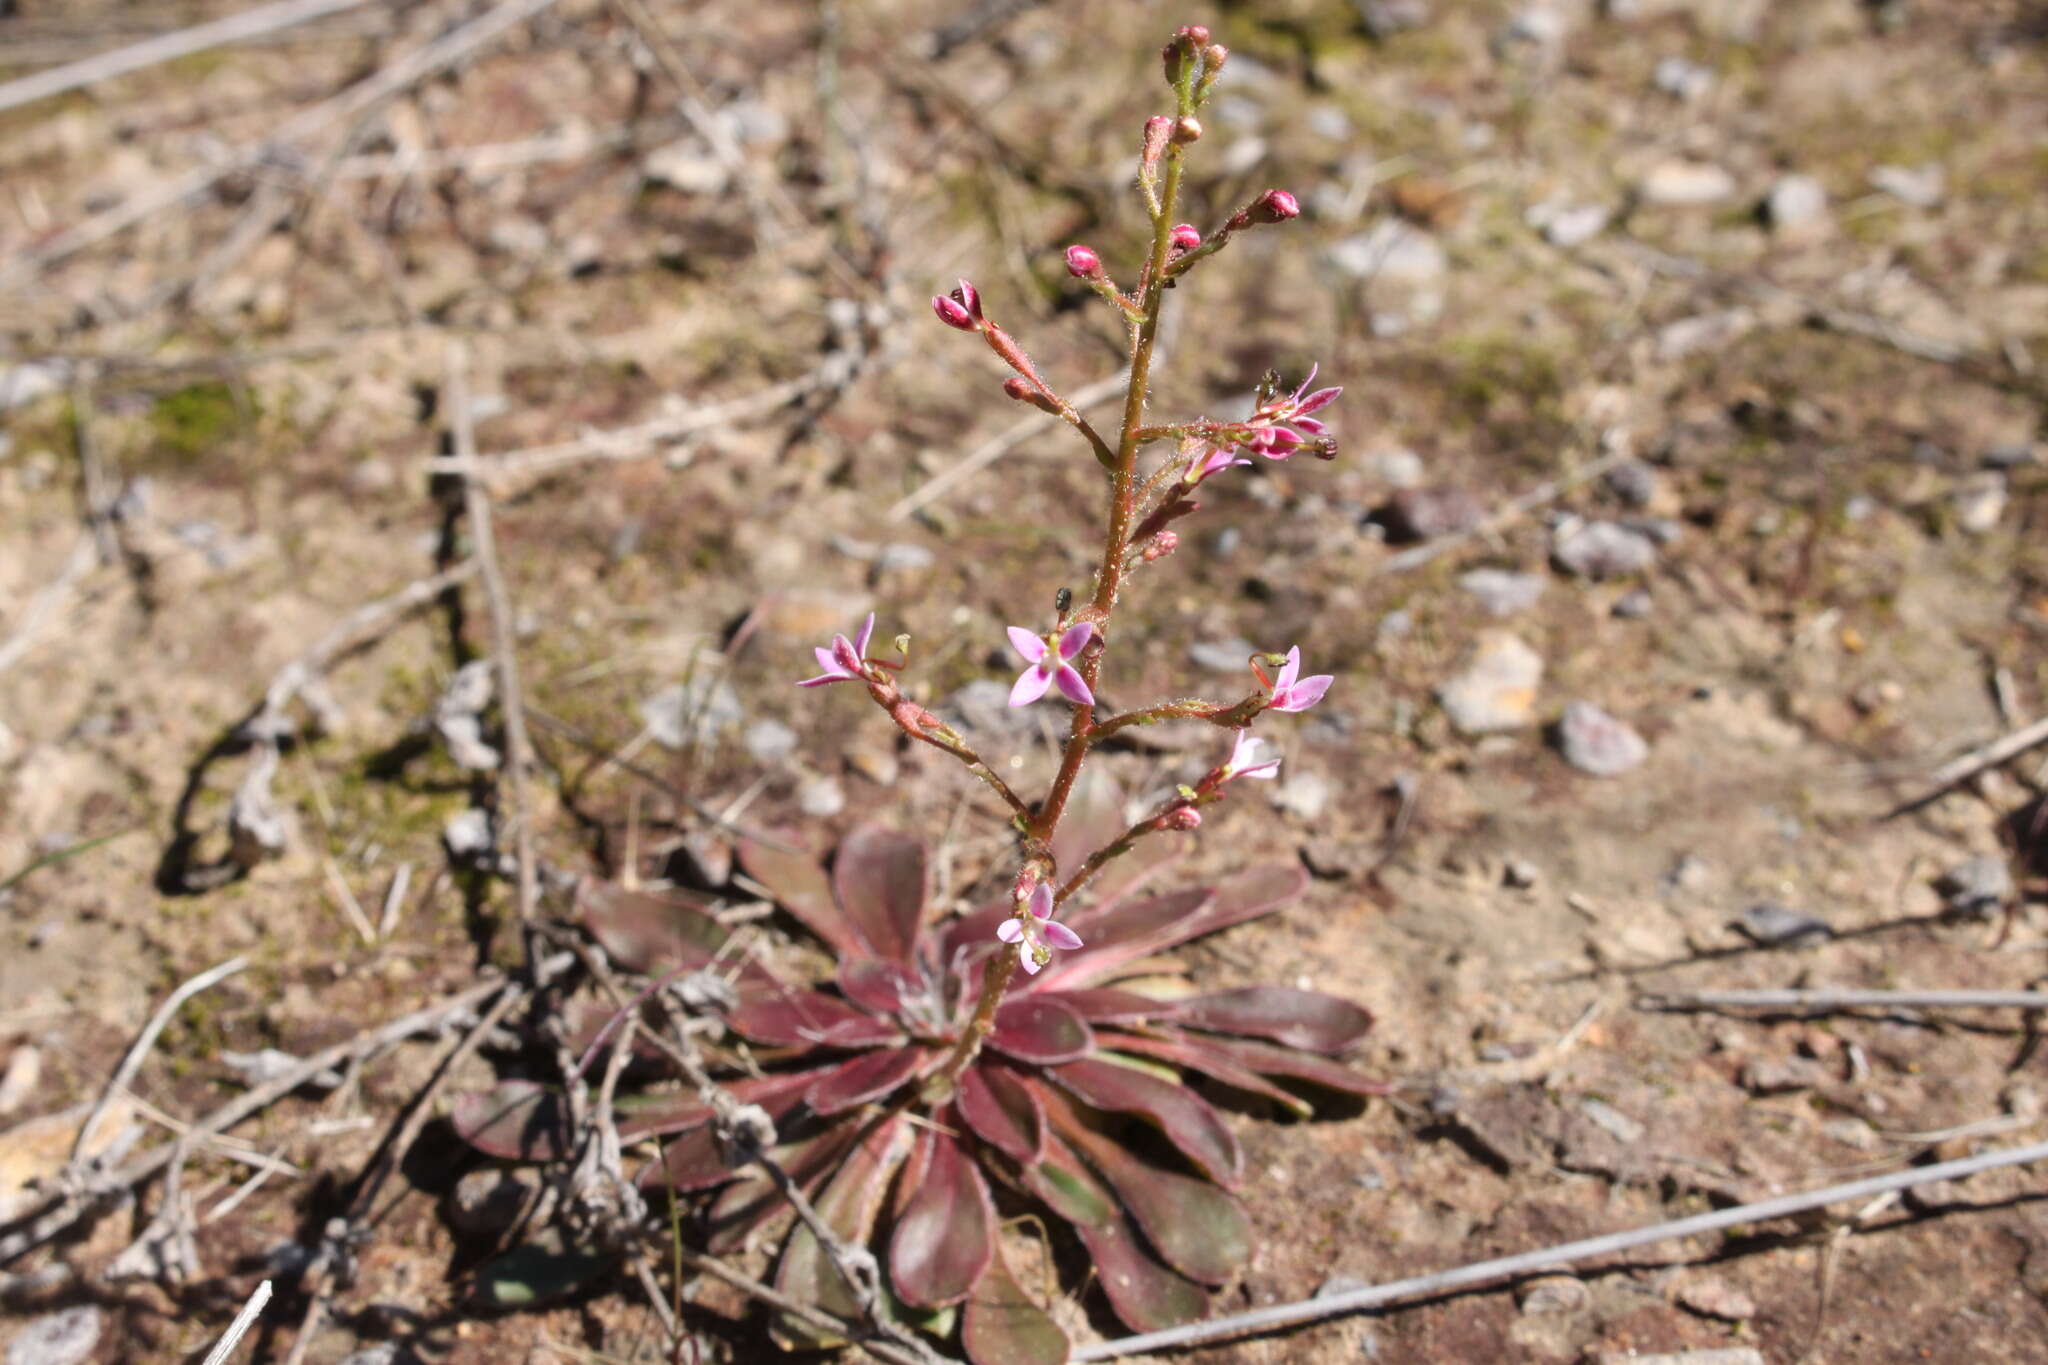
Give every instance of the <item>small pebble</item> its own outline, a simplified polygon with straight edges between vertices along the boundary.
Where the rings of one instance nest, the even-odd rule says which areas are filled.
[[[1392,643],[1405,638],[1413,631],[1413,617],[1407,610],[1395,610],[1382,617],[1375,630],[1375,642],[1377,646],[1383,648]]]
[[[1753,328],[1757,316],[1750,308],[1738,307],[1674,320],[1659,328],[1655,337],[1655,351],[1661,361],[1675,361],[1692,355],[1725,349]]]
[[[1819,1063],[1808,1059],[1795,1057],[1783,1059],[1753,1059],[1744,1065],[1741,1075],[1741,1082],[1744,1088],[1757,1095],[1773,1095],[1809,1089],[1826,1084],[1831,1078],[1826,1068]]]
[[[1585,1098],[1580,1105],[1581,1112],[1597,1126],[1625,1145],[1633,1145],[1642,1139],[1646,1130],[1639,1121],[1597,1098]]]
[[[1314,823],[1322,817],[1335,793],[1330,780],[1313,771],[1296,771],[1282,781],[1273,795],[1273,803],[1279,809],[1308,823]]]
[[[1464,489],[1451,486],[1405,488],[1398,491],[1373,515],[1373,519],[1385,528],[1389,540],[1398,543],[1413,543],[1468,529],[1480,523],[1485,517],[1485,508],[1473,494]]]
[[[1715,80],[1714,73],[1709,69],[1680,57],[1672,56],[1660,59],[1653,71],[1652,84],[1660,92],[1682,102],[1692,102],[1702,97],[1711,90]]]
[[[487,1169],[474,1171],[460,1179],[448,1198],[446,1208],[449,1223],[458,1234],[476,1237],[496,1236],[511,1228],[538,1192],[540,1183],[537,1171],[513,1167],[507,1170]]]
[[[1459,586],[1476,598],[1483,609],[1496,618],[1505,618],[1528,610],[1537,604],[1546,586],[1546,580],[1542,575],[1493,569],[1475,569],[1462,574],[1458,580]]]
[[[772,718],[765,718],[754,722],[745,729],[742,742],[749,753],[757,762],[772,763],[788,757],[797,747],[800,737],[792,727]]]
[[[1612,213],[1607,206],[1596,203],[1579,204],[1561,200],[1548,200],[1530,207],[1524,217],[1527,224],[1541,233],[1545,240],[1553,246],[1568,250],[1587,243],[1602,233],[1611,221]]]
[[[1617,618],[1633,620],[1645,619],[1651,615],[1654,607],[1654,601],[1649,591],[1642,588],[1635,588],[1626,593],[1613,604],[1612,612]]]
[[[1757,1311],[1755,1301],[1747,1294],[1718,1277],[1697,1274],[1682,1282],[1675,1296],[1681,1306],[1699,1315],[1731,1322],[1745,1321],[1755,1316]]]
[[[1936,882],[1936,890],[1943,896],[1946,908],[1952,913],[1976,916],[1988,915],[2000,908],[2013,893],[2014,884],[2006,858],[1984,855],[1968,859],[1946,870]]]
[[[1660,479],[1656,470],[1643,461],[1631,460],[1617,465],[1608,471],[1604,480],[1607,487],[1623,502],[1637,509],[1648,507],[1655,498],[1659,490]]]
[[[1773,185],[1764,202],[1763,213],[1769,225],[1780,234],[1788,234],[1812,227],[1824,219],[1827,211],[1827,195],[1820,182],[1810,175],[1791,173],[1783,176]]]
[[[1605,777],[1617,776],[1640,765],[1648,756],[1648,745],[1634,729],[1591,703],[1576,700],[1567,704],[1557,728],[1557,742],[1561,754],[1572,766],[1591,775]]]
[[[1420,485],[1427,471],[1422,457],[1412,450],[1401,448],[1377,453],[1368,460],[1368,468],[1372,476],[1394,489],[1408,489]]]
[[[1257,647],[1241,637],[1213,642],[1196,642],[1188,647],[1189,658],[1198,666],[1216,672],[1245,672],[1248,668],[1247,659],[1258,651]]]
[[[4,1365],[79,1365],[91,1356],[103,1332],[105,1321],[104,1311],[95,1305],[85,1304],[64,1309],[32,1319],[15,1333],[4,1358]]]
[[[1833,936],[1833,931],[1825,921],[1774,902],[1761,902],[1744,909],[1735,926],[1760,946],[1778,946],[1819,941]]]
[[[1561,570],[1579,577],[1598,580],[1640,571],[1652,566],[1657,556],[1657,546],[1650,538],[1613,522],[1595,521],[1562,527],[1552,544],[1552,559]]]
[[[1663,877],[1662,884],[1667,894],[1679,891],[1697,893],[1704,890],[1711,878],[1711,866],[1695,853],[1688,852],[1681,855]]]
[[[2033,465],[2042,462],[2032,444],[2025,442],[2018,442],[1998,445],[1986,449],[1980,459],[1981,467],[1991,470],[2009,470]]]
[[[1535,864],[1525,859],[1516,858],[1508,860],[1503,871],[1503,884],[1512,889],[1530,889],[1536,886],[1540,878],[1539,870]]]
[[[1884,165],[1873,168],[1867,177],[1872,187],[1895,198],[1912,207],[1930,209],[1940,205],[1945,195],[1945,172],[1939,163],[1930,163],[1917,168]]]
[[[640,715],[650,737],[665,748],[678,751],[738,727],[745,718],[744,706],[735,690],[725,681],[701,674],[663,688],[640,703]]]
[[[830,777],[818,776],[805,781],[799,788],[797,795],[799,807],[804,815],[814,818],[826,818],[837,814],[844,809],[846,802],[844,791],[839,782]]]
[[[2008,502],[2008,483],[2005,475],[1996,471],[1984,471],[1971,475],[1959,482],[1952,496],[1958,526],[1970,534],[1984,534],[1994,529],[2000,520]]]
[[[1638,194],[1649,204],[1667,207],[1696,207],[1719,202],[1733,194],[1736,187],[1733,176],[1725,169],[1714,165],[1688,161],[1667,161],[1651,169],[1638,184]]]
[[[1569,1275],[1547,1275],[1531,1280],[1519,1287],[1517,1294],[1520,1311],[1527,1316],[1559,1315],[1574,1312],[1589,1303],[1590,1293],[1584,1282]]]
[[[1438,690],[1438,700],[1454,727],[1466,735],[1479,735],[1522,728],[1534,723],[1536,702],[1544,671],[1543,658],[1513,634],[1496,631],[1482,635],[1460,672]]]

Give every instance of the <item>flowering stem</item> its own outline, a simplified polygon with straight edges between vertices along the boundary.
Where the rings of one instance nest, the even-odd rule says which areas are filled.
[[[1092,727],[1087,740],[1093,745],[1126,728],[1149,725],[1172,719],[1199,719],[1227,728],[1243,728],[1267,699],[1257,693],[1233,705],[1211,702],[1198,698],[1184,698],[1121,714]]]

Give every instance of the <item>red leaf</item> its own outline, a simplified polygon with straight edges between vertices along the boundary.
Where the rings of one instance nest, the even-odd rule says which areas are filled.
[[[716,1198],[708,1215],[709,1235],[705,1248],[714,1255],[724,1255],[746,1242],[758,1229],[779,1216],[791,1214],[789,1202],[769,1177],[757,1166],[750,1166],[739,1179]],[[805,1193],[815,1195],[816,1187],[834,1170],[861,1134],[860,1123],[847,1120],[793,1142],[778,1145],[770,1152]]]
[[[1069,1340],[1047,1313],[1026,1297],[998,1251],[964,1307],[961,1339],[972,1365],[1065,1365],[1070,1351]]]
[[[1318,992],[1275,986],[1258,986],[1196,997],[1179,1002],[1161,1014],[1181,1023],[1212,1032],[1263,1037],[1289,1047],[1322,1053],[1337,1053],[1357,1043],[1373,1025],[1371,1013],[1336,997]]]
[[[1202,1040],[1187,1039],[1177,1034],[1168,1037],[1098,1033],[1098,1048],[1119,1050],[1156,1058],[1197,1071],[1229,1086],[1276,1101],[1302,1118],[1313,1114],[1313,1107],[1294,1093],[1274,1084],[1258,1074],[1213,1053],[1202,1046]]]
[[[1114,1311],[1127,1326],[1138,1332],[1159,1330],[1204,1318],[1208,1311],[1208,1296],[1196,1282],[1157,1262],[1140,1246],[1130,1221],[1066,1145],[1055,1138],[1049,1141],[1046,1162],[1026,1174],[1036,1194],[1065,1218],[1062,1204],[1098,1204],[1108,1216],[1095,1224],[1067,1218],[1083,1241]]]
[[[1386,1095],[1394,1089],[1388,1082],[1369,1079],[1336,1062],[1294,1050],[1245,1039],[1212,1038],[1180,1040],[1186,1045],[1209,1052],[1236,1066],[1268,1076],[1282,1076],[1309,1081],[1330,1088],[1364,1096]]]
[[[909,1126],[900,1119],[891,1119],[875,1127],[848,1156],[815,1204],[825,1225],[848,1243],[859,1246],[867,1244],[893,1172],[907,1154]],[[793,1230],[777,1271],[775,1288],[799,1302],[812,1305],[843,1318],[858,1319],[862,1312],[858,1299],[808,1225],[800,1222]],[[774,1330],[782,1345],[818,1347],[839,1343],[808,1324],[788,1317],[777,1317]]]
[[[1130,991],[1113,988],[1087,988],[1049,993],[1049,997],[1073,1009],[1091,1024],[1133,1024],[1173,1015],[1176,1005]]]
[[[890,1246],[889,1271],[898,1294],[909,1304],[928,1309],[963,1301],[988,1268],[994,1252],[995,1214],[989,1190],[979,1171],[950,1136],[928,1129],[921,1139],[930,1146],[930,1160],[897,1223]]]
[[[926,984],[915,972],[898,964],[871,958],[858,958],[845,961],[838,972],[837,983],[843,996],[861,1008],[880,1015],[895,1015],[902,1009],[905,1000],[928,994]]]
[[[507,1080],[484,1092],[458,1094],[451,1103],[451,1122],[459,1135],[483,1153],[504,1159],[537,1162],[560,1160],[568,1154],[570,1139],[566,1115],[559,1095],[529,1080]]]
[[[909,962],[921,927],[926,894],[926,863],[924,846],[918,839],[872,823],[856,829],[841,842],[834,859],[832,880],[841,910],[875,955],[898,962]]]
[[[814,1083],[805,1096],[811,1110],[820,1115],[836,1114],[888,1095],[914,1076],[936,1057],[935,1053],[914,1045],[897,1049],[880,1049],[864,1053],[844,1063]]]
[[[833,896],[831,884],[819,863],[806,852],[779,850],[753,840],[742,840],[736,851],[747,874],[768,888],[776,902],[844,958],[874,956],[873,951],[841,912]]]
[[[1257,866],[1212,888],[1182,891],[1073,914],[1071,924],[1087,945],[1081,950],[1057,955],[1051,965],[1034,979],[1036,991],[1069,989],[1105,979],[1127,963],[1263,915],[1299,895],[1307,884],[1307,873],[1298,863]]]
[[[963,1121],[982,1139],[1022,1164],[1033,1164],[1042,1159],[1045,1137],[1044,1114],[1031,1089],[1006,1067],[985,1060],[961,1073],[954,1104]]]
[[[1063,1139],[1080,1149],[1113,1189],[1162,1260],[1175,1271],[1199,1281],[1220,1285],[1237,1273],[1249,1259],[1252,1248],[1250,1225],[1242,1208],[1232,1196],[1208,1182],[1151,1166],[1086,1124],[1066,1102],[1046,1096],[1048,1118]]]
[[[1243,1180],[1243,1160],[1237,1140],[1213,1108],[1190,1090],[1129,1066],[1089,1057],[1051,1069],[1049,1074],[1063,1087],[1096,1109],[1140,1114],[1155,1123],[1178,1149],[1219,1184],[1235,1189]]]
[[[830,1046],[845,1047],[874,1046],[899,1039],[901,1035],[891,1023],[859,1010],[839,998],[814,991],[798,991],[780,988],[773,994],[743,995],[740,1005],[727,1016],[730,1027],[749,1040],[760,1044],[800,1047]]]
[[[728,1164],[726,1151],[709,1125],[701,1125],[661,1145],[659,1159],[648,1163],[640,1172],[635,1183],[644,1189],[665,1187],[678,1192],[700,1191],[742,1176],[744,1170]]]
[[[991,1047],[1019,1060],[1040,1064],[1050,1064],[1080,1059],[1093,1049],[1093,1035],[1089,1027],[1073,1009],[1041,995],[1012,996],[998,1008],[988,1042]]]
[[[700,903],[674,895],[660,896],[621,888],[612,883],[588,879],[579,884],[578,895],[582,919],[613,962],[631,973],[658,974],[678,966],[699,967],[710,964],[728,936]]]
[[[705,1125],[713,1115],[712,1107],[692,1094],[661,1095],[628,1111],[622,1104],[617,1126],[621,1141],[629,1143],[644,1137],[682,1132]],[[761,1104],[775,1120],[794,1107],[811,1083],[837,1069],[829,1066],[805,1071],[744,1078],[720,1084],[742,1103]]]

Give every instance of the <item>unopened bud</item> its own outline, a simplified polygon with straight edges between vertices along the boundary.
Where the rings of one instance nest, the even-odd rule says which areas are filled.
[[[1210,30],[1204,25],[1191,25],[1182,27],[1175,36],[1196,49],[1207,48],[1210,40]]]
[[[1202,817],[1199,811],[1190,807],[1177,807],[1165,816],[1165,824],[1168,829],[1179,831],[1190,831],[1199,827],[1202,822]]]
[[[1187,145],[1199,140],[1203,133],[1203,127],[1199,120],[1192,116],[1183,116],[1174,121],[1171,138],[1175,145]]]
[[[1171,229],[1169,240],[1172,247],[1179,252],[1186,252],[1200,246],[1202,241],[1200,233],[1192,224],[1180,224]]]
[[[1075,278],[1092,279],[1100,275],[1103,267],[1099,255],[1090,247],[1076,243],[1066,249],[1065,259],[1068,270]]]
[[[1005,380],[1002,387],[1007,396],[1017,401],[1023,402],[1055,415],[1059,415],[1060,410],[1054,402],[1022,378],[1012,377]]]
[[[944,296],[934,296],[932,300],[933,309],[940,320],[950,326],[963,331],[972,331],[976,330],[973,318],[967,308],[952,298]]]
[[[1268,190],[1253,204],[1250,217],[1253,223],[1271,224],[1286,221],[1299,216],[1300,208],[1297,200],[1290,193],[1279,190]]]
[[[1143,550],[1142,557],[1145,562],[1154,562],[1171,554],[1178,548],[1179,538],[1178,533],[1171,530],[1163,530],[1152,537]]]
[[[1213,44],[1206,48],[1203,55],[1204,59],[1205,74],[1207,78],[1213,80],[1223,67],[1228,58],[1229,53],[1227,48],[1220,44]]]
[[[949,296],[964,307],[971,318],[978,321],[983,317],[977,289],[968,281],[962,278]]]
[[[1317,459],[1328,461],[1334,460],[1339,452],[1338,444],[1333,437],[1323,436],[1313,440],[1308,448],[1310,453]]]
[[[1147,172],[1155,168],[1173,133],[1175,120],[1167,116],[1160,115],[1149,118],[1145,123],[1141,153],[1142,163]]]

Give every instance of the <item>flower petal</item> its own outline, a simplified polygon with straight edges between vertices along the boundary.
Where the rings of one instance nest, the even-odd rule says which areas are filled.
[[[1297,417],[1313,413],[1335,401],[1343,392],[1342,387],[1328,387],[1310,394],[1295,407],[1295,413]]]
[[[1248,767],[1238,772],[1235,776],[1262,780],[1274,779],[1281,764],[1281,759],[1275,758]]]
[[[1040,929],[1047,943],[1054,948],[1069,950],[1077,949],[1083,946],[1082,939],[1067,926],[1056,921],[1047,921]]]
[[[1027,975],[1036,975],[1041,969],[1034,952],[1027,948],[1018,954],[1020,963]]]
[[[1030,704],[1041,698],[1049,687],[1051,679],[1034,663],[1020,675],[1009,697],[1008,706],[1018,707]]]
[[[828,673],[844,677],[845,671],[841,669],[832,649],[828,647],[814,647],[814,655],[820,667]]]
[[[998,939],[1007,943],[1015,943],[1020,941],[1023,935],[1023,929],[1019,921],[1013,918],[1002,920],[996,931]]]
[[[1049,918],[1053,910],[1054,894],[1051,885],[1041,882],[1034,889],[1029,899],[1029,909],[1032,914],[1041,920]]]
[[[1036,663],[1043,657],[1046,651],[1044,641],[1030,631],[1018,626],[1007,627],[1008,636],[1014,647],[1028,661]]]
[[[1069,665],[1063,665],[1059,669],[1055,677],[1059,689],[1068,699],[1078,705],[1091,706],[1095,703],[1091,691],[1078,671]]]
[[[870,612],[853,643],[856,655],[865,659],[875,623],[875,614]]]
[[[1334,675],[1315,675],[1298,682],[1289,692],[1287,710],[1297,712],[1306,710],[1320,702],[1334,680]]]
[[[1292,425],[1313,435],[1320,435],[1327,431],[1327,425],[1320,420],[1312,417],[1296,416],[1292,421]]]
[[[1076,657],[1087,645],[1094,635],[1095,627],[1092,622],[1081,622],[1069,628],[1062,636],[1059,642],[1059,654],[1062,660],[1070,660]]]
[[[1292,689],[1299,672],[1300,662],[1300,651],[1298,646],[1293,646],[1285,657],[1285,663],[1274,684],[1274,693],[1277,698]]]
[[[849,680],[846,675],[835,670],[834,672],[802,680],[798,680],[796,685],[802,687],[814,687],[836,682]]]

